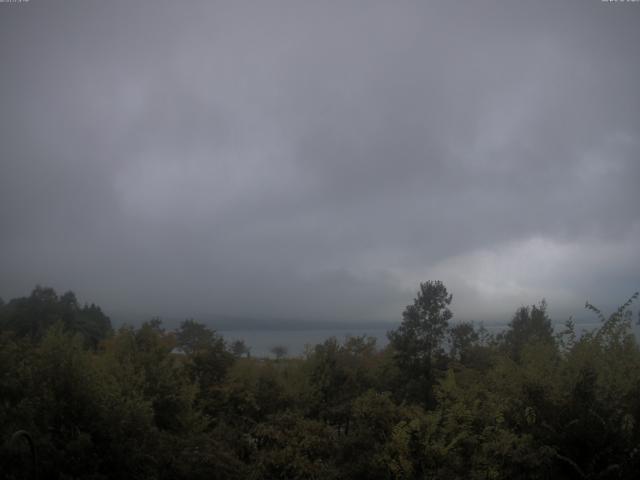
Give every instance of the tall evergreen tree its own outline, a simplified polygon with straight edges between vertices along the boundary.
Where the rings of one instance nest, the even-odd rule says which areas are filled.
[[[406,377],[404,383],[406,387],[405,395],[416,401],[429,402],[431,389],[434,381],[434,374],[433,370],[434,362],[442,353],[442,343],[447,330],[448,321],[453,317],[449,307],[452,300],[452,296],[441,281],[429,281],[422,283],[413,304],[407,306],[403,313],[403,320],[399,328],[388,333],[388,337],[394,352],[394,359],[400,369],[402,377]]]

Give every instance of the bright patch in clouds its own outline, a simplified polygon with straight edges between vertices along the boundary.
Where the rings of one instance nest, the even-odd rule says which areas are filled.
[[[580,314],[587,294],[567,287],[581,284],[586,285],[615,276],[632,275],[640,264],[640,252],[636,244],[640,230],[636,227],[630,235],[614,243],[593,241],[582,243],[563,242],[541,237],[536,237],[506,244],[490,249],[484,249],[446,259],[423,272],[414,274],[412,281],[417,282],[419,278],[435,278],[442,279],[454,295],[454,308],[457,317],[462,319],[505,320],[518,306],[533,304],[546,297],[552,311],[563,317],[555,320],[562,320],[573,314]],[[620,289],[620,302],[633,292]]]

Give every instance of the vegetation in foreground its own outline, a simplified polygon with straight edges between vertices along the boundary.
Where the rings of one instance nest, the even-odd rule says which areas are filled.
[[[544,304],[518,308],[505,332],[495,337],[469,323],[452,323],[451,296],[441,282],[423,282],[414,303],[406,307],[400,327],[389,333],[390,346],[378,350],[372,337],[332,338],[308,350],[304,358],[285,358],[286,351],[275,360],[251,358],[241,341],[232,345],[205,326],[189,319],[170,332],[157,320],[115,331],[99,306],[80,306],[72,292],[59,296],[51,289],[38,287],[27,297],[0,303],[0,478],[131,479],[492,479],[533,478],[576,479],[631,479],[640,471],[640,349],[631,329],[631,305],[637,294],[608,318],[590,304],[586,306],[602,319],[599,328],[578,337],[570,321],[565,331],[555,335]]]

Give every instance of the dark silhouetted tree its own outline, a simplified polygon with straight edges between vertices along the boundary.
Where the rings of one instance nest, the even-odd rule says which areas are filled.
[[[191,319],[183,321],[176,332],[176,345],[186,353],[187,359],[187,367],[194,381],[199,385],[202,395],[206,396],[208,391],[220,384],[234,360],[233,354],[228,351],[223,338],[213,330],[202,324]]]
[[[278,345],[271,348],[270,351],[275,357],[279,360],[283,358],[288,355],[288,348],[282,345]]]
[[[523,348],[528,344],[542,343],[549,344],[554,344],[553,327],[546,311],[547,307],[547,302],[543,299],[538,305],[533,305],[530,307],[521,307],[517,310],[509,324],[508,329],[502,336],[505,348],[510,357],[516,361],[520,361]]]
[[[176,336],[177,346],[181,348],[185,353],[190,354],[209,349],[221,340],[214,332],[205,325],[192,319],[187,319],[182,322],[176,332]]]
[[[244,340],[235,340],[231,345],[231,351],[233,355],[239,358],[245,356],[250,357],[250,348],[245,344]]]
[[[464,364],[467,364],[472,351],[477,345],[479,341],[479,335],[476,331],[472,323],[468,322],[463,322],[453,326],[449,330],[449,345],[450,349],[449,353],[450,357]]]
[[[449,307],[452,300],[452,296],[441,281],[428,281],[422,283],[413,304],[407,306],[403,314],[403,320],[399,328],[390,332],[388,336],[390,344],[394,351],[394,358],[400,369],[401,375],[405,377],[406,394],[415,401],[428,402],[432,385],[434,381],[433,366],[435,358],[442,355],[442,343],[447,329],[448,321],[453,317]]]
[[[82,334],[86,343],[94,347],[112,333],[111,323],[109,317],[105,315],[99,307],[93,304],[80,307],[75,294],[70,291],[58,296],[54,290],[48,287],[36,286],[29,297],[16,298],[0,308],[0,329],[12,331],[20,337],[27,337],[33,340],[41,339],[54,324],[61,322],[66,331]]]

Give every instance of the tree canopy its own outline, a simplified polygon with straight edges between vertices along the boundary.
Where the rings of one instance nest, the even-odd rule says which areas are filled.
[[[452,300],[452,296],[441,281],[428,281],[421,284],[414,302],[405,308],[401,325],[395,330],[391,331],[388,335],[395,359],[401,372],[405,373],[406,394],[414,400],[430,401],[431,394],[430,389],[435,379],[432,365],[443,352],[442,345],[447,331],[448,321],[453,317],[449,307]]]
[[[598,328],[578,334],[572,322],[555,335],[544,303],[518,309],[505,331],[495,336],[471,323],[446,324],[453,318],[449,308],[452,297],[441,282],[425,282],[384,349],[370,336],[332,338],[308,348],[304,356],[275,359],[243,356],[240,345],[230,345],[212,328],[189,318],[171,331],[157,317],[134,327],[125,325],[100,337],[97,345],[87,334],[78,312],[83,310],[72,293],[59,296],[51,289],[38,287],[31,296],[8,301],[0,309],[0,479],[12,480],[32,477],[91,480],[112,478],[163,479],[438,479],[635,479],[640,468],[640,347],[632,329],[634,296],[609,317],[589,303],[586,307],[600,318]]]
[[[0,303],[0,329],[12,332],[19,336],[35,340],[42,339],[50,327],[59,322],[70,332],[80,333],[88,344],[94,347],[112,333],[111,320],[94,304],[80,306],[74,293],[69,291],[60,296],[52,288],[36,286],[29,296],[12,299],[6,304]]]

